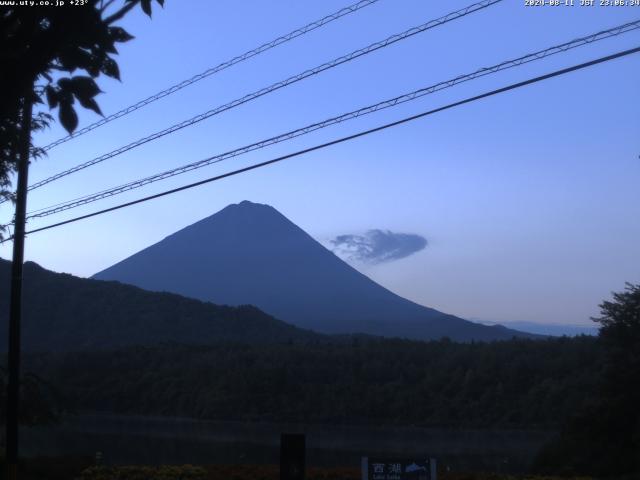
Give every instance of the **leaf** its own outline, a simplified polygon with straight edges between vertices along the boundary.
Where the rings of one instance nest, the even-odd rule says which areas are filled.
[[[44,129],[48,127],[53,119],[53,117],[48,113],[40,111],[33,115],[31,126],[32,126],[32,131],[39,131]]]
[[[141,0],[141,6],[143,11],[144,11],[150,18],[152,13],[151,6],[151,0]]]
[[[71,89],[71,79],[66,77],[64,78],[59,79],[57,83],[61,90],[66,91],[70,91]]]
[[[82,98],[86,99],[91,98],[102,92],[96,83],[91,77],[83,76],[76,76],[71,79],[70,86],[71,91],[77,96],[79,100]]]
[[[118,50],[115,47],[113,41],[110,41],[103,46],[104,51],[105,51],[112,54],[118,54]]]
[[[95,76],[90,71],[94,68],[99,72],[98,66],[100,61],[92,51],[86,48],[74,47],[67,47],[61,51],[58,57],[63,70],[70,72],[72,72],[77,69],[85,70],[89,71],[92,76]]]
[[[92,98],[87,98],[89,99],[78,97],[78,99],[81,105],[85,108],[93,110],[96,113],[102,116],[104,116],[96,101]]]
[[[101,68],[100,70],[100,68],[96,63],[89,65],[86,69],[89,74],[93,77],[95,78],[99,76]]]
[[[50,85],[47,85],[47,86],[44,91],[47,96],[47,103],[49,104],[49,108],[56,108],[58,105],[58,91]]]
[[[113,59],[109,58],[105,58],[102,63],[100,70],[106,75],[113,78],[120,80],[120,75],[119,68],[117,64]]]
[[[109,33],[112,39],[116,42],[124,43],[136,38],[127,32],[127,31],[120,27],[109,27]]]
[[[164,7],[164,0],[157,0],[157,3],[162,7]]]
[[[62,125],[69,133],[73,133],[76,128],[78,124],[78,119],[77,115],[70,102],[65,102],[60,104],[59,119]]]

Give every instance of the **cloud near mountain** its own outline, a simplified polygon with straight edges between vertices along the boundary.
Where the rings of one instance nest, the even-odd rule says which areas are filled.
[[[428,244],[428,240],[419,234],[397,233],[386,230],[375,229],[367,231],[364,235],[348,234],[340,235],[331,240],[331,244],[334,246],[333,251],[340,256],[365,263],[376,264],[398,260],[409,256],[424,249]]]

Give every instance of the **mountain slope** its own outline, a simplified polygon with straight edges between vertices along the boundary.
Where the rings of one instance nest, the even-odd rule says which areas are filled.
[[[219,306],[167,293],[149,292],[136,287],[113,282],[102,282],[49,271],[32,262],[26,262],[24,271],[22,341],[24,349],[48,351],[82,350],[137,345],[151,345],[166,342],[207,345],[226,341],[246,343],[262,343],[315,340],[320,339],[319,335],[293,327],[271,317],[252,306],[235,307]],[[10,262],[0,259],[0,351],[6,350],[7,332]]]
[[[154,291],[168,291],[214,303],[236,305],[251,304],[288,323],[326,333],[362,333],[420,339],[437,339],[446,336],[458,341],[507,339],[515,335],[529,336],[513,330],[476,324],[414,303],[396,295],[374,282],[345,263],[272,207],[246,201],[227,207],[215,214],[181,230],[92,277],[104,280],[116,280]]]

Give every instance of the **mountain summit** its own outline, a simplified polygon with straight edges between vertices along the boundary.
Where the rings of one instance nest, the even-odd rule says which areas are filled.
[[[169,236],[159,242],[96,274],[93,279],[115,280],[153,291],[166,291],[218,304],[239,305],[254,305],[277,318],[297,326],[325,333],[362,333],[418,339],[438,339],[445,336],[458,341],[506,339],[527,334],[500,327],[489,327],[471,322],[416,304],[389,291],[345,263],[271,206],[244,201],[226,208]]]

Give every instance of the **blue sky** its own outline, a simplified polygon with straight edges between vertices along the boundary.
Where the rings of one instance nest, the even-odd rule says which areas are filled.
[[[429,245],[413,255],[392,262],[352,264],[394,292],[425,305],[468,318],[496,321],[533,321],[553,323],[588,323],[600,302],[629,282],[640,282],[640,88],[640,54],[435,115],[415,122],[263,169],[141,205],[28,237],[26,257],[50,269],[88,276],[231,203],[246,199],[272,205],[325,245],[340,234],[362,235],[374,229],[422,235]],[[28,210],[43,207],[199,159],[527,53],[639,18],[640,7],[525,7],[521,0],[507,0],[483,11],[432,30],[279,91],[32,192]],[[152,21],[137,11],[122,23],[137,38],[119,48],[122,83],[101,78],[100,106],[108,114],[269,40],[347,5],[346,1],[211,2],[207,0],[167,1],[164,10],[155,9]],[[129,116],[52,150],[49,157],[31,165],[31,183],[187,118],[380,39],[470,4],[463,1],[381,0],[374,5],[201,82]],[[469,83],[391,109],[79,209],[30,223],[35,228],[256,162],[394,120],[517,81],[640,44],[638,31]],[[35,138],[44,145],[64,134],[57,126]],[[91,112],[81,113],[81,127],[99,118]],[[8,220],[11,210],[3,204],[0,215]],[[10,246],[2,245],[0,256],[9,258]]]

